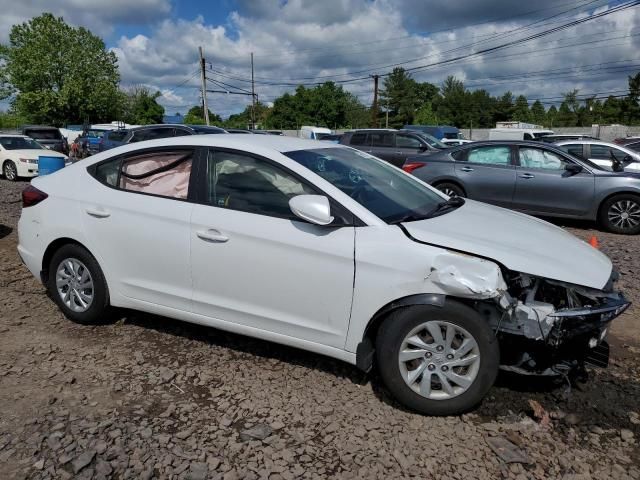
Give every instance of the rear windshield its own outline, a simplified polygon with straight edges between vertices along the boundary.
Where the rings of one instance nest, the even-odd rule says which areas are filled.
[[[55,129],[25,129],[25,134],[31,137],[36,139],[49,140],[58,140],[63,138],[59,130]]]
[[[0,143],[4,149],[9,150],[36,149],[44,149],[41,145],[34,140],[30,138],[16,137],[0,137]]]

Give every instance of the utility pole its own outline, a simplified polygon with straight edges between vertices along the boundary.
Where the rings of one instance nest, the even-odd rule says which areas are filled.
[[[372,124],[373,128],[377,128],[378,124],[378,83],[379,75],[375,74],[370,76],[374,79],[374,94],[372,110]]]
[[[201,85],[203,105],[203,114],[207,127],[210,123],[206,92],[206,75],[205,73],[206,65],[203,52],[203,49],[200,45],[199,50],[201,70]]]
[[[252,86],[251,91],[252,99],[251,122],[251,126],[252,130],[255,129],[255,103],[256,98],[255,94],[254,73],[253,52],[251,52],[251,84]]]
[[[386,113],[386,121],[385,128],[389,128],[389,121],[388,123],[389,117],[389,112],[387,108]]]

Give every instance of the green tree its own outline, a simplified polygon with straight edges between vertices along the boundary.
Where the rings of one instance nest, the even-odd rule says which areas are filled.
[[[202,105],[191,107],[187,113],[184,117],[184,123],[192,125],[205,125],[206,123],[204,116],[204,109]],[[210,125],[222,125],[223,122],[220,116],[208,110],[209,118]]]
[[[514,108],[513,101],[513,95],[511,91],[507,91],[497,100],[496,105],[494,112],[494,118],[493,123],[497,122],[508,121],[513,118],[513,112]]]
[[[559,126],[557,124],[558,110],[555,105],[552,105],[548,110],[546,116],[546,121],[545,125],[551,128],[555,126]]]
[[[546,121],[546,114],[545,109],[542,103],[538,99],[531,105],[530,112],[531,120],[536,124],[540,125],[544,125]]]
[[[400,128],[404,125],[414,123],[414,118],[415,112],[420,103],[421,97],[428,96],[428,87],[419,87],[417,82],[401,67],[396,67],[384,80],[382,89],[380,92],[380,103],[389,113],[389,126],[395,128]]]
[[[527,98],[523,95],[519,95],[516,99],[512,113],[511,119],[515,121],[524,122],[529,122],[532,120],[530,112]]]
[[[71,27],[62,19],[46,13],[22,24],[13,26],[9,36],[9,44],[2,47],[3,64],[0,68],[0,82],[4,82],[2,86],[2,94],[6,97],[9,88],[16,93],[13,102],[17,112],[27,118],[30,122],[60,125],[66,122],[80,123],[87,119],[92,122],[111,121],[120,111],[122,97],[118,91],[119,74],[115,54],[107,50],[103,41],[83,27]]]
[[[137,86],[123,92],[124,97],[123,104],[123,120],[128,123],[141,125],[162,123],[164,114],[164,107],[157,103],[157,99],[162,96],[160,92],[152,93],[146,86]]]
[[[436,114],[433,110],[432,106],[430,102],[426,102],[419,108],[415,114],[414,119],[415,124],[422,125],[437,125],[438,121]]]
[[[248,105],[242,112],[230,116],[226,121],[222,122],[221,126],[229,128],[244,128],[242,129],[250,128],[251,122],[251,112],[252,106]],[[256,128],[267,128],[268,119],[271,109],[261,102],[256,102],[255,107],[255,116]]]
[[[435,107],[439,124],[450,124],[460,128],[468,126],[473,122],[472,112],[469,108],[471,99],[469,92],[466,90],[462,81],[452,76],[448,76],[444,81],[441,88],[441,95],[437,99],[435,103]]]

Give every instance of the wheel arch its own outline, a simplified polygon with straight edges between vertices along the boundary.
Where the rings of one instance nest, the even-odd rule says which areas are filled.
[[[42,283],[46,285],[49,277],[49,265],[54,254],[63,246],[71,244],[77,245],[85,249],[95,258],[95,256],[86,246],[76,239],[68,237],[61,237],[49,243],[43,255],[40,275]]]
[[[456,186],[461,189],[465,196],[466,197],[467,196],[467,192],[461,182],[457,179],[444,178],[433,182],[431,185],[435,188],[436,188],[440,185],[446,183],[454,184]]]
[[[372,368],[375,351],[375,343],[378,330],[383,321],[391,313],[401,308],[420,305],[429,305],[443,307],[447,296],[443,294],[416,294],[403,297],[394,300],[381,307],[373,316],[366,325],[361,342],[357,345],[356,352],[356,366],[361,370],[367,372]]]
[[[602,209],[605,203],[610,199],[616,196],[621,195],[631,195],[637,197],[640,201],[640,192],[632,190],[619,190],[621,191],[616,191],[608,194],[599,200],[596,217],[599,220],[602,213]]]

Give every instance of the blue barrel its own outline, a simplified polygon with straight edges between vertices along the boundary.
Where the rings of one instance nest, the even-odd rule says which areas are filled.
[[[63,157],[53,156],[39,156],[38,161],[38,175],[48,175],[65,167],[65,161]]]

